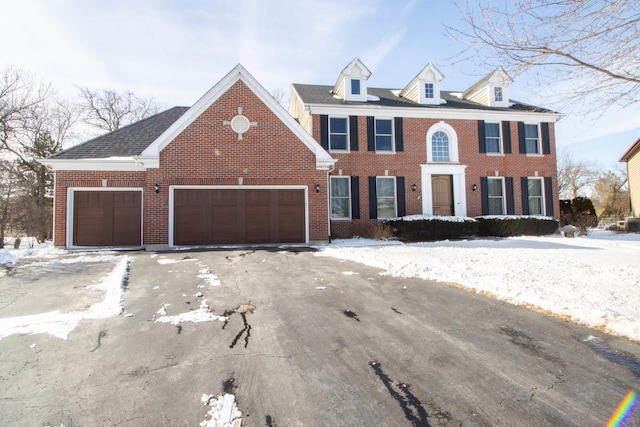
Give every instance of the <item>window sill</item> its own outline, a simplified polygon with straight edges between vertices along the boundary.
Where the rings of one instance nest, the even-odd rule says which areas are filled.
[[[526,153],[525,155],[528,157],[542,157],[545,155],[538,153]]]
[[[346,154],[350,153],[350,150],[343,150],[333,149],[329,149],[328,152],[331,153],[342,154]]]
[[[484,153],[488,156],[495,157],[503,157],[506,155],[503,153]]]
[[[386,155],[392,154],[396,154],[396,152],[394,151],[377,151],[376,149],[375,153],[378,154],[388,154]]]
[[[353,219],[351,218],[331,218],[331,221],[344,222],[350,221]]]

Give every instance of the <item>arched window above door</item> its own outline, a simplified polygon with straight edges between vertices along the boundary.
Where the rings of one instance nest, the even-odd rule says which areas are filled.
[[[427,131],[427,163],[458,163],[458,148],[457,135],[453,127],[442,121],[435,124]]]

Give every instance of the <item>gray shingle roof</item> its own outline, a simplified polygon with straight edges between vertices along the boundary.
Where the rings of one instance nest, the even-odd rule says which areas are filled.
[[[49,159],[90,159],[114,157],[126,157],[139,155],[159,136],[189,109],[188,107],[174,107],[109,133],[95,138],[55,154]]]
[[[293,86],[300,97],[305,104],[340,105],[370,105],[392,107],[404,107],[428,109],[456,108],[459,109],[473,109],[494,111],[498,110],[509,111],[552,112],[551,110],[522,103],[514,100],[509,101],[514,104],[509,107],[491,107],[460,98],[452,94],[460,92],[440,91],[441,98],[446,100],[446,104],[436,105],[427,105],[419,104],[407,99],[395,95],[392,91],[394,89],[380,88],[368,88],[367,93],[381,99],[377,101],[360,102],[354,101],[347,101],[334,97],[331,92],[334,87],[323,85],[293,84]]]

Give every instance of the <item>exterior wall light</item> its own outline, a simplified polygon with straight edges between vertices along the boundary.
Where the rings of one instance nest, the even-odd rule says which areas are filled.
[[[316,183],[315,188],[316,193],[319,193],[320,191],[320,186],[321,185],[317,184]]]
[[[415,192],[417,188],[416,184],[413,184],[412,188],[412,192],[413,190]]]
[[[478,185],[474,184],[472,186],[472,191],[476,191],[477,190],[477,186]]]
[[[155,193],[159,193],[159,186],[160,185],[156,184],[154,186]]]

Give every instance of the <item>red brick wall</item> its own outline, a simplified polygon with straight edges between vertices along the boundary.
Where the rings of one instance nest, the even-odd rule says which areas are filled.
[[[403,118],[404,151],[390,154],[367,151],[367,128],[366,117],[360,116],[358,120],[358,151],[343,153],[329,152],[337,160],[336,169],[331,175],[338,175],[341,169],[344,176],[360,176],[360,219],[348,221],[331,221],[331,233],[333,238],[347,238],[356,235],[365,236],[370,226],[377,221],[369,219],[368,187],[367,176],[384,176],[386,170],[389,176],[405,176],[406,215],[422,214],[421,164],[425,164],[427,156],[426,136],[429,128],[440,121],[440,119]],[[496,170],[501,177],[514,177],[514,190],[515,214],[522,214],[522,207],[520,185],[520,177],[533,176],[536,170],[539,177],[553,177],[554,214],[557,218],[559,214],[559,204],[558,200],[554,127],[550,124],[551,154],[542,156],[528,156],[518,153],[518,137],[517,122],[511,122],[511,137],[512,153],[501,156],[490,156],[479,152],[477,120],[444,120],[444,122],[453,127],[457,134],[459,163],[465,165],[467,215],[472,217],[482,215],[480,183],[480,177],[494,176]],[[320,141],[320,116],[316,115],[312,117],[315,140]],[[471,191],[472,184],[477,184],[477,191]],[[414,183],[417,188],[415,192],[411,190]]]
[[[67,231],[66,227],[67,209],[67,189],[70,187],[104,188],[103,184],[103,180],[107,180],[106,188],[143,188],[145,187],[145,172],[111,171],[56,171],[55,176],[55,185],[54,234],[53,238],[55,246],[67,246],[66,235]],[[145,193],[149,192],[149,188],[145,188]]]
[[[159,169],[149,169],[145,172],[60,171],[56,172],[56,196],[54,244],[60,246],[66,245],[66,229],[67,187],[102,187],[102,179],[108,179],[108,187],[144,187],[143,211],[143,244],[148,245],[168,245],[169,185],[238,185],[239,177],[243,178],[243,185],[308,185],[309,237],[311,241],[327,240],[328,226],[326,172],[316,170],[315,156],[295,135],[242,81],[238,81],[186,129],[161,151]],[[242,114],[258,125],[245,132],[241,141],[229,125],[223,125],[223,121],[230,121],[238,112],[238,107],[242,107]],[[322,191],[316,194],[315,184],[320,184]],[[157,195],[153,188],[156,183],[161,187]]]

